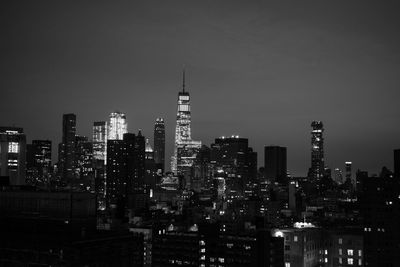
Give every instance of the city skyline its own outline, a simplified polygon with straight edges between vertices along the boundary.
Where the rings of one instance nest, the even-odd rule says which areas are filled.
[[[73,5],[31,4],[20,6],[11,3],[1,12],[6,23],[1,26],[5,39],[1,69],[4,77],[1,82],[4,104],[0,106],[1,114],[0,125],[23,127],[28,142],[35,139],[50,139],[53,143],[53,162],[61,139],[61,119],[63,114],[72,113],[77,115],[77,134],[91,136],[93,121],[107,121],[108,114],[117,109],[126,113],[130,133],[142,129],[144,135],[152,140],[154,121],[157,117],[164,117],[166,128],[166,160],[172,155],[176,109],[176,96],[180,89],[182,64],[186,65],[188,86],[191,96],[193,138],[209,146],[216,137],[236,135],[249,139],[250,144],[258,154],[258,164],[262,167],[264,146],[275,145],[287,147],[288,169],[292,175],[305,176],[310,165],[310,123],[314,120],[323,121],[325,130],[324,137],[325,162],[331,169],[338,168],[344,171],[346,161],[353,161],[353,172],[359,168],[377,174],[383,165],[393,168],[392,150],[400,147],[398,139],[400,129],[397,122],[400,112],[396,104],[399,94],[399,52],[398,21],[393,4],[380,5],[362,2],[361,6],[354,3],[344,6],[342,2],[326,4],[294,4],[289,11],[281,4],[217,4],[208,9],[207,5],[172,2],[168,4],[153,4],[122,5],[109,10],[110,5],[84,6],[80,9]],[[204,38],[204,48],[196,43]],[[74,15],[75,23],[67,18]],[[158,19],[152,19],[147,15],[155,15]],[[190,30],[195,28],[198,36]],[[363,12],[355,12],[359,7]]]

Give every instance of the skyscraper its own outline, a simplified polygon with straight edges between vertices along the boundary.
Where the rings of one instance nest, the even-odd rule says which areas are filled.
[[[227,193],[231,193],[234,195],[243,195],[247,183],[255,180],[257,173],[257,166],[256,164],[257,160],[256,155],[248,145],[248,139],[237,136],[233,136],[229,137],[222,137],[215,139],[215,143],[211,145],[211,154],[210,156],[213,169],[220,173],[224,173]],[[220,174],[219,177],[223,177]]]
[[[355,185],[352,179],[352,162],[345,162],[345,167],[346,175],[345,173],[346,179],[346,181],[349,181],[353,183],[353,187]]]
[[[107,122],[103,121],[98,121],[100,122],[94,122],[93,127],[93,137],[92,135],[93,141],[93,158],[97,160],[103,160],[103,162],[106,158],[106,151],[107,131]]]
[[[24,133],[22,128],[12,127],[0,127],[0,176],[8,176],[11,185],[25,185],[26,149],[26,137]]]
[[[124,197],[127,193],[127,188],[126,165],[126,146],[124,140],[107,140],[107,165],[106,172],[107,170],[106,181],[106,195],[107,205],[116,205],[119,200]]]
[[[185,71],[183,71],[183,81],[182,92],[178,92],[178,100],[177,117],[175,135],[175,140],[174,153],[172,157],[171,164],[171,171],[176,174],[185,176],[189,173],[197,154],[201,147],[201,141],[196,141],[192,140],[191,135],[191,118],[190,99],[189,92],[185,91]]]
[[[85,189],[89,189],[90,190],[94,189],[94,177],[93,146],[92,142],[89,141],[87,137],[83,136],[78,136],[77,134],[76,139],[76,144],[75,153],[76,165],[75,176],[80,179],[80,184],[83,184]]]
[[[313,179],[317,179],[318,180],[323,177],[325,165],[324,162],[324,147],[323,130],[324,132],[323,123],[320,121],[313,121],[311,125],[312,129],[311,134],[311,167],[309,173],[309,177]]]
[[[287,184],[287,151],[286,147],[274,146],[265,146],[264,151],[265,174],[266,179],[272,183],[277,182],[281,184]]]
[[[60,157],[59,161],[61,174],[63,179],[70,183],[74,177],[75,169],[75,147],[76,125],[76,114],[64,114],[63,117],[62,138],[62,142],[60,146],[60,154],[59,152]]]
[[[48,182],[48,176],[50,172],[51,164],[51,153],[52,145],[51,141],[47,140],[32,140],[32,144],[28,144],[26,151],[27,151],[26,156],[26,177],[27,183],[32,184],[36,184],[39,182]]]
[[[123,134],[127,133],[127,126],[126,117],[124,113],[117,111],[111,113],[109,119],[108,130],[107,139],[110,140],[122,140],[123,138]]]
[[[165,128],[164,119],[162,118],[157,118],[155,123],[154,132],[154,160],[157,165],[157,168],[161,168],[164,173],[165,169]]]

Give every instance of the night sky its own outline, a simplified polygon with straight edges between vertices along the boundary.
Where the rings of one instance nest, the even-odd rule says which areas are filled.
[[[72,3],[57,1],[9,1],[0,7],[0,126],[23,126],[29,142],[33,139],[49,139],[53,141],[53,159],[56,160],[56,146],[61,141],[62,113],[77,113],[77,133],[91,137],[92,121],[107,120],[110,112],[117,109],[126,113],[129,131],[136,132],[139,128],[152,140],[155,117],[164,117],[166,121],[167,155],[167,167],[172,152],[178,91],[181,90],[182,66],[186,66],[187,90],[191,93],[193,138],[209,146],[217,136],[236,134],[249,138],[249,143],[259,154],[259,166],[263,165],[263,146],[274,144],[288,147],[288,169],[294,175],[305,175],[310,165],[310,125],[312,120],[322,120],[325,126],[325,152],[327,165],[332,168],[338,167],[344,170],[344,161],[353,161],[353,169],[361,168],[376,174],[384,164],[391,169],[393,164],[393,148],[400,148],[400,5],[393,1],[219,1],[76,1]]]

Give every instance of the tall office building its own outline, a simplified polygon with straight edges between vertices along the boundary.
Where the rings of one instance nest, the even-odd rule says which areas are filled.
[[[0,127],[0,176],[8,176],[11,185],[25,185],[26,160],[26,137],[24,133],[22,128],[12,127]]]
[[[396,149],[395,151],[394,149],[394,177],[396,178],[400,178],[400,149]]]
[[[76,139],[75,141],[76,131],[76,114],[64,114],[63,117],[62,138],[62,142],[59,147],[60,151],[59,152],[59,157],[60,155],[59,162],[60,170],[62,175],[62,179],[70,183],[74,177],[75,170],[76,166],[75,161],[75,146]]]
[[[227,193],[231,193],[234,195],[243,195],[247,183],[256,179],[257,171],[257,164],[256,166],[257,158],[255,153],[248,145],[248,139],[237,136],[230,137],[222,137],[215,139],[215,143],[211,145],[211,153],[210,158],[213,169],[220,173],[217,177],[222,177],[220,174],[223,173],[225,177],[225,181]]]
[[[94,173],[93,150],[93,144],[89,141],[87,137],[83,136],[76,136],[76,142],[75,155],[76,163],[75,176],[80,179],[81,179],[80,184],[83,184],[85,190],[89,189],[91,191],[94,187]]]
[[[97,160],[103,160],[103,162],[106,158],[106,151],[107,131],[107,122],[103,121],[98,121],[100,122],[94,122],[93,127],[93,134],[92,138],[93,142],[93,158]]]
[[[265,146],[264,151],[265,174],[266,179],[272,183],[276,182],[282,184],[287,184],[287,151],[286,147],[274,146]]]
[[[145,185],[149,188],[154,190],[155,189],[157,173],[157,169],[154,158],[155,153],[151,146],[149,142],[149,139],[146,138],[145,151]]]
[[[155,123],[154,132],[154,160],[157,166],[157,168],[161,168],[164,173],[165,171],[165,128],[164,119],[162,118],[157,118]]]
[[[352,162],[345,162],[345,167],[346,175],[345,173],[346,179],[346,181],[349,181],[353,183],[353,185],[356,185],[352,182],[354,182],[352,179]]]
[[[125,133],[123,136],[123,140],[107,140],[107,153],[106,198],[108,200],[108,204],[117,204],[118,200],[125,199],[129,195],[136,194],[139,192],[143,192],[145,187],[145,141],[140,131],[137,135],[130,133]]]
[[[145,151],[146,147],[145,143],[145,138],[142,134],[140,129],[135,139],[135,165],[136,175],[134,183],[134,190],[141,190],[144,188],[145,182],[145,163],[146,153]]]
[[[107,171],[106,180],[106,194],[107,205],[116,205],[119,200],[126,196],[127,192],[126,162],[126,146],[124,140],[107,140],[107,164],[106,173]]]
[[[50,173],[51,165],[51,156],[52,144],[50,140],[32,140],[32,144],[28,144],[26,148],[27,153],[26,154],[26,177],[27,183],[32,184],[36,184],[42,182],[48,182],[48,177]]]
[[[201,141],[196,141],[192,140],[191,133],[191,120],[190,97],[189,92],[185,91],[185,71],[183,71],[183,81],[182,92],[179,92],[178,97],[177,119],[176,124],[174,153],[171,162],[171,171],[176,174],[186,176],[189,174],[191,166],[192,166],[197,154],[201,147]]]
[[[117,111],[110,113],[108,128],[107,139],[110,140],[122,140],[123,138],[123,134],[127,133],[127,126],[126,117],[124,113]]]
[[[313,121],[311,125],[312,129],[311,134],[311,167],[309,173],[310,178],[318,180],[323,177],[324,173],[325,166],[324,161],[324,146],[323,131],[324,133],[323,123],[320,121]]]

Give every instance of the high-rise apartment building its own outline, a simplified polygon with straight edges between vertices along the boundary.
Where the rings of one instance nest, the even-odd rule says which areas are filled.
[[[106,151],[107,131],[107,122],[103,121],[97,121],[99,122],[94,122],[93,127],[93,134],[92,138],[93,142],[93,158],[97,160],[103,160],[103,162],[106,158]]]
[[[183,85],[182,92],[179,92],[178,97],[177,122],[176,123],[175,138],[174,153],[172,157],[171,164],[171,171],[176,174],[185,176],[189,175],[191,166],[192,166],[197,154],[201,147],[201,141],[196,141],[192,140],[191,133],[191,120],[190,97],[189,92],[185,91],[185,72],[183,72]]]
[[[79,184],[83,184],[85,188],[90,190],[94,189],[94,172],[93,149],[93,144],[89,141],[87,137],[83,136],[76,136],[76,142],[75,155],[76,163],[75,176],[81,180]]]
[[[11,185],[25,185],[26,160],[26,137],[24,133],[22,128],[12,127],[0,127],[0,176],[8,176]]]
[[[311,134],[311,167],[309,173],[309,178],[318,180],[323,177],[324,173],[325,166],[324,159],[324,144],[323,131],[324,133],[323,123],[320,121],[313,121],[311,125],[312,129]]]
[[[106,180],[106,199],[108,205],[116,205],[118,201],[127,194],[127,188],[126,165],[126,146],[124,140],[107,140],[107,164],[106,173],[107,171]]]
[[[164,173],[165,171],[165,126],[164,119],[162,118],[157,118],[155,123],[154,130],[154,160],[157,166],[157,168],[161,168]]]
[[[287,184],[287,151],[286,147],[274,146],[265,146],[264,150],[265,176],[266,179],[273,183],[277,182],[281,184]]]

